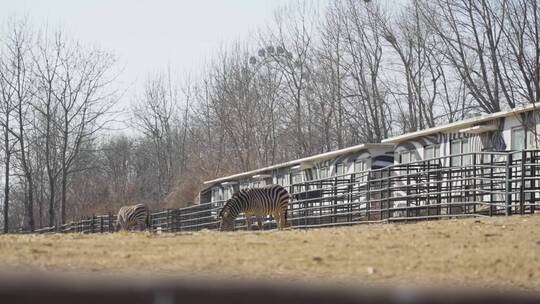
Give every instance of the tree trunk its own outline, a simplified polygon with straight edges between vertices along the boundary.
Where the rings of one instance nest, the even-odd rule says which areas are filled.
[[[67,175],[65,161],[63,161],[62,164],[62,180],[61,185],[62,189],[60,190],[62,191],[61,196],[61,200],[60,221],[60,225],[62,225],[65,223],[66,213],[66,190],[67,178],[66,173]]]
[[[55,168],[55,173],[51,167],[51,136],[51,118],[50,103],[51,97],[49,96],[47,105],[46,110],[46,117],[47,121],[46,126],[46,133],[45,148],[46,166],[47,174],[49,182],[49,192],[50,192],[48,208],[49,222],[49,227],[54,226],[54,212],[55,190],[57,173]]]
[[[62,173],[61,182],[61,192],[60,215],[60,225],[63,225],[65,222],[66,198],[66,185],[67,181],[66,158],[68,138],[69,135],[67,123],[68,123],[67,117],[67,113],[65,113],[65,119],[63,144],[62,148],[61,165],[61,175]]]
[[[55,226],[54,225],[54,208],[55,192],[56,188],[55,187],[55,181],[50,179],[50,176],[49,178],[49,188],[50,192],[49,201],[48,211],[49,217],[49,227]]]
[[[33,200],[33,188],[34,188],[32,175],[29,173],[25,175],[28,182],[28,201],[26,213],[27,213],[27,224],[29,229],[33,232],[35,229],[34,217],[33,212],[34,201]]]
[[[21,158],[22,168],[24,172],[25,177],[28,183],[28,190],[27,188],[28,196],[28,202],[26,206],[26,217],[28,228],[33,232],[35,228],[33,210],[34,203],[33,192],[34,186],[33,182],[33,178],[31,170],[27,162],[27,157],[25,144],[24,137],[24,125],[22,115],[22,110],[19,104],[19,136],[20,136],[19,140],[21,151]]]
[[[4,180],[5,178],[4,191],[4,233],[9,233],[9,193],[10,189],[9,185],[10,181],[10,176],[9,172],[10,168],[10,162],[11,152],[9,146],[9,134],[8,130],[9,126],[9,117],[6,120],[5,132],[4,137],[5,159],[5,173]],[[5,111],[8,113],[10,112]]]

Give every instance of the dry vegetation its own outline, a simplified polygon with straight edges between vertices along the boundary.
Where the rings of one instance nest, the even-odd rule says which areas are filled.
[[[540,237],[536,232],[540,224],[540,215],[475,219],[451,220],[405,224],[374,225],[308,230],[221,233],[210,231],[186,233],[152,235],[145,233],[98,234],[90,235],[71,234],[61,235],[0,235],[0,267],[4,269],[29,270],[37,269],[99,272],[103,273],[140,271],[163,275],[189,275],[246,278],[283,278],[296,281],[311,281],[328,280],[353,284],[373,284],[400,283],[424,285],[466,285],[540,290]]]

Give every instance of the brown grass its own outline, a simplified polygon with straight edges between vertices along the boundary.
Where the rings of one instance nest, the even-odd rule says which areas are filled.
[[[350,284],[386,284],[403,283],[415,285],[463,285],[485,287],[499,287],[540,290],[540,215],[474,219],[449,220],[403,224],[358,225],[351,227],[302,230],[250,232],[203,232],[152,235],[144,233],[41,235],[0,235],[0,267],[24,270],[38,269],[101,272],[105,273],[138,271],[165,274],[271,279],[276,278],[305,282],[325,280]]]

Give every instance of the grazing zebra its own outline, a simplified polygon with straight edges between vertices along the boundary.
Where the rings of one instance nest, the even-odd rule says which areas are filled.
[[[115,231],[123,230],[127,230],[133,227],[139,227],[139,229],[143,230],[150,227],[149,222],[149,211],[146,205],[140,204],[136,204],[138,205],[126,206],[121,207],[118,213],[117,220],[115,227]]]
[[[249,229],[251,228],[251,216],[257,216],[259,229],[262,229],[262,225],[261,216],[272,215],[276,221],[280,230],[287,226],[287,209],[290,196],[286,189],[279,185],[272,185],[267,187],[257,188],[253,188],[243,189],[237,192],[226,202],[219,215],[221,219],[220,231],[234,230],[234,222],[240,213],[244,213]]]

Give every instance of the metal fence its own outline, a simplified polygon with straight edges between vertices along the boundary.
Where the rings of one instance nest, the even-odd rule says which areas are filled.
[[[385,168],[307,181],[286,186],[292,196],[287,217],[292,228],[305,228],[347,225],[363,223],[404,221],[475,216],[486,216],[534,213],[540,203],[540,150],[526,150],[517,152],[485,152],[467,153],[389,166]],[[169,209],[151,214],[151,229],[171,232],[207,229],[217,229],[219,225],[218,214],[225,201],[218,201],[177,209]],[[93,217],[59,227],[50,227],[37,230],[36,232],[80,232],[87,233],[112,231],[112,224],[116,220],[114,215],[93,216]],[[236,229],[246,228],[246,218],[239,218],[236,222]],[[275,222],[268,216],[264,221],[265,228],[275,228]]]

